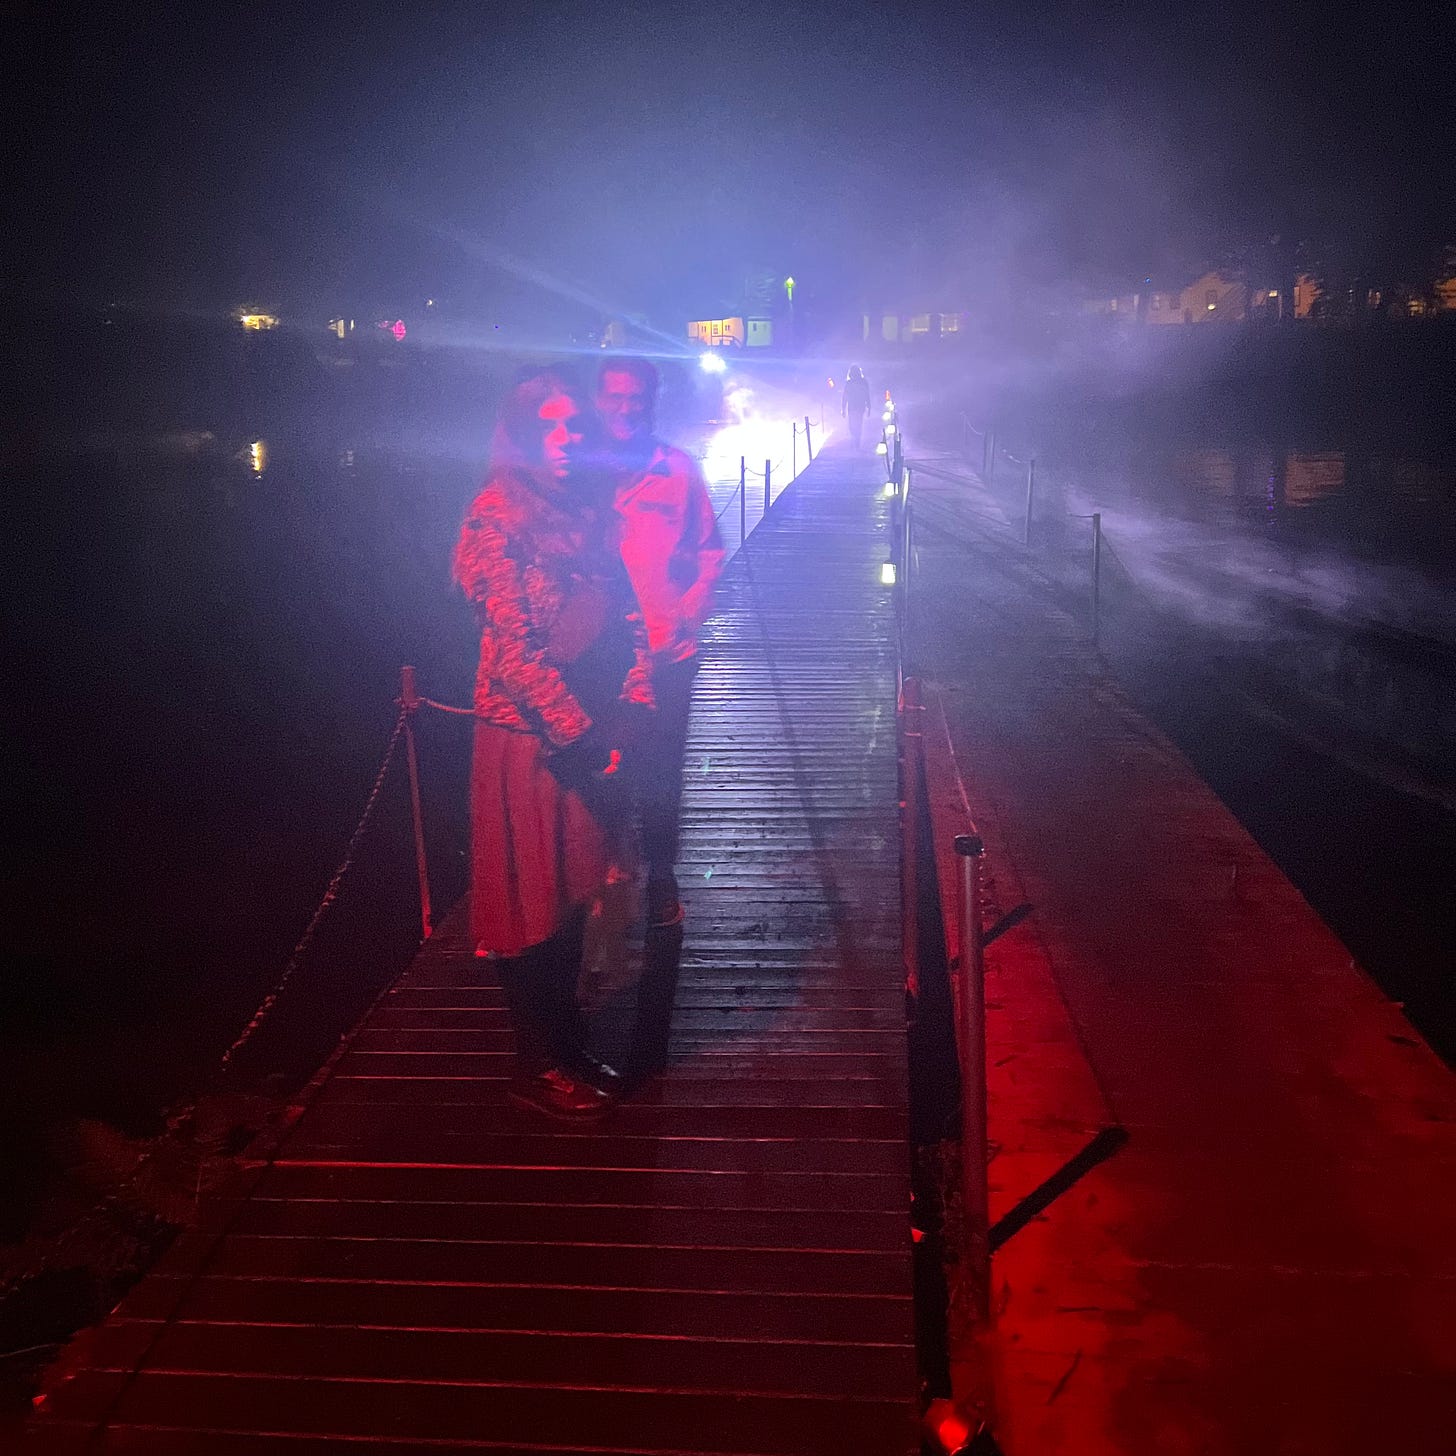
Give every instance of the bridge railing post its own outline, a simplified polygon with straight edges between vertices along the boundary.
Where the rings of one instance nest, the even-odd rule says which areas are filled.
[[[959,976],[960,990],[957,1023],[961,1073],[962,1159],[962,1193],[969,1296],[974,1319],[984,1321],[989,1314],[990,1271],[985,1007],[981,872],[984,845],[978,833],[956,835],[954,843],[959,873]]]
[[[427,856],[423,826],[422,805],[413,722],[421,702],[416,687],[414,666],[401,667],[401,694],[400,705],[404,715],[404,730],[411,801],[412,824],[419,890],[422,939],[429,939],[432,929],[432,910]]]
[[[1028,459],[1026,470],[1026,488],[1024,534],[1024,544],[1029,546],[1032,528],[1035,479],[1035,456]]]
[[[921,785],[923,773],[923,705],[918,678],[906,677],[901,682],[899,710],[901,742],[900,767],[901,886],[902,968],[907,996],[912,1006],[919,1001],[919,847],[922,804]]]
[[[746,457],[740,456],[740,474],[738,491],[739,495],[740,517],[740,535],[739,544],[741,548],[746,541],[747,529],[747,507],[746,502],[747,480]]]

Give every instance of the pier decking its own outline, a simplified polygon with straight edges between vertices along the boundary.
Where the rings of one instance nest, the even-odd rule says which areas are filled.
[[[688,918],[668,1071],[595,1128],[554,1127],[505,1103],[510,1037],[500,990],[453,920],[433,939],[311,1087],[303,1114],[245,1181],[71,1352],[28,1434],[33,1451],[192,1453],[481,1450],[580,1453],[904,1453],[916,1448],[903,991],[899,966],[893,617],[877,571],[886,551],[875,461],[825,457],[787,491],[727,570],[695,706],[681,872]]]

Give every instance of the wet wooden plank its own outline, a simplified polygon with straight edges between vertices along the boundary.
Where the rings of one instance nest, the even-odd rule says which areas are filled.
[[[702,1135],[577,1137],[543,1132],[493,1134],[482,1129],[448,1135],[402,1131],[386,1132],[371,1126],[323,1137],[314,1131],[291,1140],[288,1163],[347,1160],[381,1164],[393,1163],[499,1167],[549,1167],[573,1169],[622,1168],[713,1172],[729,1168],[750,1172],[841,1173],[901,1173],[908,1162],[904,1141],[892,1139],[842,1138],[726,1138]]]
[[[487,1376],[493,1383],[539,1383],[542,1371],[551,1370],[562,1386],[585,1388],[668,1388],[681,1391],[775,1393],[899,1400],[899,1373],[888,1368],[880,1346],[860,1343],[716,1340],[707,1345],[669,1337],[454,1330],[435,1330],[424,1340],[417,1331],[373,1328],[176,1323],[162,1329],[150,1323],[118,1322],[92,1350],[93,1369],[128,1371],[148,1345],[147,1368],[159,1372],[269,1375],[467,1383]]]
[[[482,1202],[650,1204],[661,1202],[678,1207],[722,1206],[813,1209],[906,1207],[907,1176],[897,1173],[846,1174],[761,1172],[730,1168],[722,1170],[543,1168],[515,1166],[474,1168],[368,1164],[330,1166],[279,1162],[275,1163],[258,1184],[259,1195],[289,1197],[465,1199]]]
[[[880,1251],[677,1248],[653,1244],[599,1246],[595,1243],[500,1243],[463,1240],[265,1236],[233,1234],[222,1241],[208,1264],[210,1274],[253,1279],[353,1280],[395,1284],[563,1285],[580,1288],[691,1289],[795,1294],[894,1294],[899,1292],[904,1263],[897,1252]]]
[[[616,1110],[600,1135],[626,1138],[663,1137],[737,1138],[782,1140],[863,1138],[875,1141],[896,1141],[903,1151],[907,1119],[902,1109],[854,1105],[837,1107],[717,1107],[709,1109],[627,1103]],[[486,1112],[477,1106],[438,1102],[430,1110],[430,1132],[437,1137],[470,1136],[484,1132],[495,1135],[551,1136],[563,1143],[587,1141],[591,1134],[569,1128],[553,1134],[543,1134],[538,1116],[503,1101]],[[300,1121],[292,1152],[309,1142],[335,1140],[362,1135],[358,1106],[319,1101]],[[381,1136],[398,1137],[418,1135],[419,1110],[406,1104],[376,1103],[367,1118],[367,1131]]]
[[[232,1226],[237,1234],[497,1240],[504,1243],[567,1242],[725,1248],[893,1250],[905,1241],[905,1220],[901,1210],[774,1211],[725,1207],[705,1209],[591,1205],[482,1204],[468,1201],[272,1199],[255,1196],[239,1211]]]
[[[297,1377],[221,1376],[143,1370],[132,1378],[114,1404],[114,1421],[135,1427],[152,1424],[237,1432],[278,1431],[347,1439],[379,1436],[438,1442],[515,1442],[550,1451],[577,1442],[588,1431],[595,1449],[683,1450],[683,1437],[693,1432],[711,1442],[700,1450],[761,1453],[766,1456],[838,1456],[845,1450],[904,1450],[909,1415],[902,1402],[775,1395],[663,1390],[572,1389],[555,1386],[503,1386]]]
[[[605,1334],[645,1334],[697,1339],[818,1340],[852,1331],[855,1340],[885,1345],[888,1364],[907,1371],[914,1367],[904,1358],[911,1331],[910,1296],[852,1295],[627,1288],[611,1290],[565,1286],[439,1285],[239,1279],[207,1275],[186,1281],[179,1306],[172,1280],[154,1275],[134,1290],[122,1307],[128,1318],[291,1325],[375,1326],[405,1329],[529,1330]]]

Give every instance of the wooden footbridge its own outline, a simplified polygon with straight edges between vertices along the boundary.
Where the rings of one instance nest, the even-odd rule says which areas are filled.
[[[310,1085],[302,1114],[129,1297],[66,1354],[27,1433],[32,1451],[184,1456],[343,1451],[884,1456],[916,1450],[904,999],[900,968],[893,614],[880,574],[888,539],[874,458],[826,456],[799,477],[728,567],[699,688],[690,749],[681,876],[688,916],[667,1070],[596,1127],[556,1127],[505,1102],[511,1043],[501,991],[452,919]]]

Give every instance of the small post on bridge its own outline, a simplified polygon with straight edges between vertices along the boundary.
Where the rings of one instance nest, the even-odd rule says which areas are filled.
[[[1101,512],[1092,513],[1092,639],[1094,647],[1100,645],[1100,576],[1102,545]]]
[[[910,492],[910,470],[906,466],[899,484],[900,533],[901,537],[899,552],[900,558],[899,577],[904,619],[908,625],[909,616],[913,533]]]
[[[919,998],[919,822],[921,811],[920,787],[923,761],[923,709],[918,678],[908,677],[902,680],[899,708],[900,722],[900,823],[901,829],[902,963],[907,997],[913,1005]]]
[[[1028,460],[1027,466],[1024,535],[1024,544],[1029,546],[1032,526],[1035,473],[1035,456]]]
[[[404,728],[411,799],[412,822],[419,888],[422,940],[426,940],[431,936],[432,916],[428,869],[422,819],[422,810],[416,747],[413,729],[414,716],[421,704],[416,689],[414,666],[401,667],[401,692],[400,705],[404,715]]]
[[[810,418],[807,414],[804,419],[804,429],[806,444],[807,463],[812,463],[813,459],[813,454],[811,430]]]
[[[771,460],[766,459],[764,475],[764,518],[768,513],[772,502],[771,489]]]
[[[746,457],[740,456],[739,502],[740,506],[740,548],[746,541],[747,530],[746,521],[747,517],[746,496]]]
[[[959,867],[959,1015],[958,1019],[962,1104],[962,1189],[969,1301],[974,1319],[984,1323],[989,1313],[990,1272],[984,962],[981,916],[981,861],[985,846],[977,833],[957,835],[953,841]]]
[[[797,459],[798,437],[798,424],[796,420],[792,424],[791,467],[791,480],[795,478],[798,472]]]

